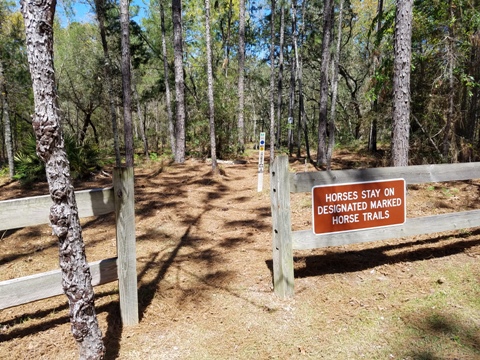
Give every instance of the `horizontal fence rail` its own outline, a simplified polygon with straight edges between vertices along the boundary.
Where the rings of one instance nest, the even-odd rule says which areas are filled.
[[[5,281],[0,283],[0,310],[63,294],[63,289],[61,283],[62,276],[60,269],[23,277]],[[89,263],[90,270],[92,277],[92,285],[95,286],[105,284],[114,281],[118,279],[117,272],[117,258],[111,258],[95,262]]]
[[[133,168],[119,168],[114,169],[114,186],[110,188],[76,191],[75,196],[80,218],[103,215],[115,212],[115,218],[117,249],[117,257],[89,263],[93,286],[100,285],[119,280],[120,311],[123,323],[127,325],[133,325],[139,322],[136,265],[135,234],[134,194],[134,175]],[[23,277],[0,282],[0,310],[63,294],[61,269]],[[49,223],[49,215],[52,202],[50,195],[0,201],[0,231],[44,224]]]
[[[50,208],[53,203],[49,194],[43,196],[29,197],[18,199],[6,200],[0,202],[0,231],[44,224],[48,224]],[[115,208],[113,187],[108,188],[76,191],[75,195],[80,218],[86,217],[103,215],[113,212]]]
[[[275,160],[271,170],[271,193],[273,236],[272,247],[274,292],[281,298],[291,297],[294,293],[293,250],[304,250],[399,238],[432,233],[471,228],[480,226],[480,210],[474,210],[415,218],[407,218],[405,224],[345,232],[315,235],[311,229],[307,230],[291,231],[291,224],[290,193],[305,192],[311,192],[314,186],[339,184],[404,178],[407,184],[417,184],[437,182],[462,181],[480,178],[480,162],[459,164],[424,165],[402,167],[359,169],[296,173],[288,173],[288,156],[279,156]]]

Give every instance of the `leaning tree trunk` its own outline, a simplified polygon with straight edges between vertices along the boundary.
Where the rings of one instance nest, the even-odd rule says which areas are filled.
[[[394,58],[393,99],[393,127],[392,154],[393,166],[408,166],[409,139],[410,119],[410,77],[411,55],[411,44],[413,9],[413,0],[397,0],[397,7],[395,21]]]
[[[4,125],[5,147],[6,145],[8,163],[9,167],[9,176],[12,180],[15,174],[14,159],[14,150],[13,141],[9,111],[9,106],[8,102],[6,84],[4,76],[3,64],[0,58],[0,100],[2,104],[2,110]]]
[[[50,194],[53,202],[50,212],[50,220],[53,232],[59,240],[60,267],[62,271],[62,286],[69,300],[71,328],[74,337],[78,344],[81,359],[102,359],[105,351],[94,307],[94,292],[91,283],[91,276],[86,257],[74,191],[70,175],[70,168],[64,146],[64,141],[60,125],[60,112],[56,101],[57,97],[53,60],[53,23],[56,0],[45,0],[41,2],[30,0],[21,3],[25,24],[27,53],[33,85],[35,112],[33,119],[33,125],[37,142],[37,154],[44,161]]]

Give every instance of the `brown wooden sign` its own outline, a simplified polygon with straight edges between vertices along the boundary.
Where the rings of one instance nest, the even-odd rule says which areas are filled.
[[[404,179],[392,179],[394,180],[377,181],[332,185],[315,186],[312,190],[313,220],[313,233],[318,234],[357,230],[369,228],[403,224],[406,217],[406,211],[405,192],[406,184]]]

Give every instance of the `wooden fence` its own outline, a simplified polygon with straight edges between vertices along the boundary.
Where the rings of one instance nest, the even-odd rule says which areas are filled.
[[[288,156],[277,156],[270,170],[271,180],[271,196],[273,235],[273,273],[274,291],[281,298],[291,297],[294,293],[294,283],[293,250],[304,250],[397,238],[476,227],[480,226],[480,210],[467,211],[415,218],[408,218],[404,224],[380,228],[376,228],[346,232],[315,235],[312,229],[292,232],[291,227],[290,192],[311,192],[313,187],[319,185],[327,185],[404,178],[407,184],[415,184],[467,180],[480,178],[480,163],[426,165],[403,167],[378,168],[295,173],[290,173],[288,169]]]
[[[117,257],[98,261],[89,264],[92,277],[92,285],[95,286],[119,280],[119,293],[122,322],[126,325],[133,325],[138,323],[138,302],[136,264],[133,168],[114,168],[113,188],[77,191],[76,198],[80,218],[101,215],[115,212],[117,245]],[[55,270],[47,272],[0,282],[0,310],[11,307],[63,294],[61,283],[61,270]],[[49,223],[49,210],[52,203],[50,196],[31,197],[4,201],[0,201],[0,231]]]

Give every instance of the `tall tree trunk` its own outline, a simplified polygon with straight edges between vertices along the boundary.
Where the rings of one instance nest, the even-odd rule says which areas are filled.
[[[131,63],[132,85],[132,90],[136,104],[137,110],[137,114],[139,125],[140,134],[142,141],[144,150],[144,154],[148,160],[149,156],[149,151],[145,125],[145,119],[142,113],[141,105],[140,100],[137,89],[135,75],[132,64]]]
[[[468,110],[467,116],[467,120],[469,132],[468,138],[473,142],[477,128],[477,123],[480,116],[480,87],[473,87],[471,91],[472,91],[472,95],[470,99],[470,104]],[[480,28],[471,36],[471,43],[470,66],[470,75],[476,79],[480,79]]]
[[[115,99],[112,81],[111,59],[110,59],[107,39],[105,25],[105,20],[106,16],[105,9],[105,0],[95,0],[95,9],[99,26],[104,58],[104,66],[105,82],[107,89],[109,100],[109,104],[110,116],[112,128],[114,144],[115,162],[117,167],[121,165],[121,158],[119,144],[119,138],[117,121]]]
[[[301,144],[302,132],[305,139],[306,158],[311,162],[310,148],[309,144],[307,120],[306,116],[303,89],[303,63],[302,54],[298,46],[297,41],[294,41],[296,61],[297,77],[298,81],[299,95],[299,110],[298,139],[297,158],[300,158],[301,154]],[[307,1],[305,0],[302,3],[302,18],[305,19],[306,15],[306,5]],[[305,31],[305,22],[302,22],[300,33],[300,38],[304,39]],[[292,12],[294,9],[294,22],[296,25],[296,0],[295,3],[292,3]]]
[[[175,163],[185,163],[185,96],[185,86],[183,68],[183,58],[182,11],[182,7],[181,0],[172,0],[172,13],[174,37],[174,59],[175,81],[176,97],[175,101],[176,105],[175,144]]]
[[[14,149],[9,110],[9,105],[8,101],[6,83],[4,75],[3,63],[0,58],[0,101],[2,105],[2,114],[4,126],[4,130],[5,144],[7,155],[9,170],[9,176],[12,180],[15,174],[14,157]]]
[[[208,90],[209,114],[210,136],[211,157],[212,161],[212,171],[214,174],[218,173],[217,161],[216,154],[216,142],[215,127],[214,104],[213,77],[212,62],[211,40],[210,21],[210,0],[205,0],[205,22],[206,42],[207,68]]]
[[[122,56],[121,58],[122,80],[124,123],[125,153],[126,167],[134,167],[134,150],[131,102],[131,83],[130,60],[130,45],[129,26],[130,22],[129,9],[130,0],[120,0],[120,18],[122,34],[121,39]]]
[[[283,84],[284,60],[284,39],[285,25],[284,16],[285,10],[284,5],[282,0],[280,8],[280,32],[279,55],[279,61],[278,65],[279,69],[278,79],[277,96],[277,134],[276,136],[277,146],[281,147],[281,126],[282,106]]]
[[[239,152],[243,153],[245,150],[245,133],[244,110],[244,104],[245,100],[244,89],[244,84],[245,51],[245,0],[240,0],[240,4],[239,25],[239,39],[238,62],[239,71],[238,86],[238,132]]]
[[[270,104],[270,164],[273,164],[274,159],[275,155],[275,108],[274,103],[275,81],[275,22],[275,0],[271,0],[271,7],[270,40]]]
[[[37,154],[45,162],[46,174],[53,204],[50,210],[50,220],[53,232],[59,238],[59,247],[60,267],[62,271],[62,286],[69,300],[71,328],[74,337],[78,344],[81,359],[102,359],[105,349],[94,306],[94,292],[91,283],[91,276],[86,257],[74,191],[70,175],[70,166],[66,155],[61,127],[60,114],[58,107],[53,59],[53,23],[56,0],[45,0],[41,2],[30,0],[21,2],[21,9],[25,23],[27,53],[33,86],[35,109],[33,125],[37,142]]]
[[[454,115],[454,73],[453,73],[455,64],[454,43],[454,31],[453,26],[455,19],[453,11],[452,0],[449,0],[449,14],[450,16],[448,28],[447,48],[448,64],[448,71],[447,69],[448,77],[448,104],[446,124],[444,133],[443,142],[443,155],[444,159],[448,160],[452,138],[451,133],[453,127]]]
[[[229,7],[227,23],[227,33],[225,41],[225,57],[222,65],[225,71],[225,77],[229,76],[228,75],[229,58],[230,54],[230,44],[231,30],[231,26],[233,11],[233,1],[229,0]],[[242,8],[242,4],[240,4],[240,18],[241,16]],[[245,7],[244,3],[243,6],[243,12],[245,8]],[[245,1],[243,0],[239,0],[243,2]]]
[[[165,13],[163,3],[164,0],[159,0],[160,8],[161,25],[162,45],[162,53],[164,72],[165,95],[166,99],[166,105],[168,121],[168,125],[170,141],[171,150],[172,154],[175,154],[176,145],[175,134],[175,129],[173,119],[171,104],[171,98],[170,85],[168,80],[169,76],[167,51],[166,42],[165,17]]]
[[[393,128],[392,151],[392,160],[393,166],[408,166],[410,115],[410,80],[412,23],[413,13],[413,0],[396,0],[397,5],[395,21],[394,56],[393,102]]]
[[[296,72],[295,60],[293,59],[291,62],[291,71],[290,75],[289,94],[288,122],[288,142],[289,156],[292,156],[293,152],[294,138],[293,140],[294,118],[294,108],[295,100],[296,78],[295,74]]]
[[[369,142],[368,147],[370,152],[375,153],[377,150],[377,131],[378,123],[377,119],[378,105],[378,98],[374,99],[372,109],[373,107],[374,116],[372,120],[371,125],[369,136]],[[377,11],[377,18],[376,31],[377,37],[381,30],[383,13],[383,0],[378,0]],[[373,72],[375,76],[377,69],[380,62],[380,51],[375,51],[373,59]]]
[[[317,166],[321,166],[326,165],[327,159],[326,160],[327,140],[327,118],[328,96],[328,74],[330,58],[330,48],[329,50],[332,27],[332,19],[333,9],[332,0],[324,0],[323,23],[322,50],[322,58],[320,74],[320,94],[319,115],[318,138],[317,161]]]
[[[336,105],[338,86],[339,62],[340,57],[342,34],[343,10],[344,0],[340,0],[339,15],[338,20],[337,41],[336,46],[335,53],[332,65],[332,90],[331,113],[329,125],[329,143],[327,153],[327,170],[331,170],[331,165],[334,147],[335,147],[335,129],[336,109]]]
[[[301,148],[302,118],[301,109],[300,103],[302,103],[302,80],[300,76],[301,74],[299,56],[298,40],[297,19],[297,4],[296,0],[292,0],[291,5],[292,29],[292,37],[294,53],[294,59],[292,67],[293,72],[295,69],[295,74],[290,77],[292,82],[292,76],[294,77],[293,81],[299,81],[299,117],[297,127],[297,158],[301,157]],[[291,92],[290,102],[290,106],[293,114],[293,103],[292,94]],[[295,92],[295,85],[291,86],[291,91]],[[293,136],[293,127],[292,129],[292,138]],[[291,142],[292,146],[293,146],[293,141]],[[293,147],[292,150],[293,153]]]

